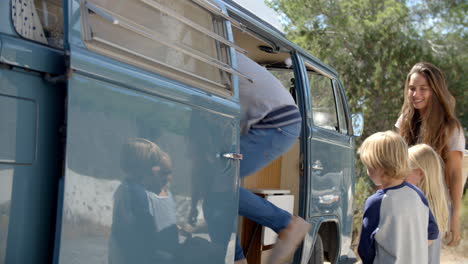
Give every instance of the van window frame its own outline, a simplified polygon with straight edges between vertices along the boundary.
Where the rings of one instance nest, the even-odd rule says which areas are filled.
[[[332,81],[335,95],[338,120],[338,124],[340,133],[344,135],[349,135],[350,132],[349,127],[349,120],[347,110],[346,112],[345,101],[343,95],[342,87],[338,84],[338,80],[337,79],[333,79]]]
[[[334,85],[333,83],[334,77],[326,73],[318,68],[310,61],[306,59],[304,63],[306,76],[308,84],[308,88],[310,97],[309,99],[311,106],[312,115],[311,117],[313,126],[324,130],[340,134],[339,119],[337,105],[337,98]],[[333,98],[329,102],[333,102],[334,108],[335,113],[334,114],[336,120],[336,124],[335,129],[331,129],[317,124],[316,120],[314,120],[314,114],[315,108],[313,99],[311,78],[310,80],[309,76],[310,73],[326,78],[329,82],[329,89],[331,90]]]

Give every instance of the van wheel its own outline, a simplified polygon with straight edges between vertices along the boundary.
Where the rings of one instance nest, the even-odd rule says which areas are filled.
[[[310,258],[308,264],[323,264],[324,262],[324,258],[323,245],[321,237],[318,233],[316,239],[312,253]]]

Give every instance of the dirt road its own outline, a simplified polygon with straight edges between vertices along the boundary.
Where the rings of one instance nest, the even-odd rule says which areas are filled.
[[[441,264],[464,264],[468,263],[468,252],[466,252],[467,247],[468,245],[468,241],[462,241],[459,246],[452,248],[446,247],[444,246],[442,250],[441,259]]]

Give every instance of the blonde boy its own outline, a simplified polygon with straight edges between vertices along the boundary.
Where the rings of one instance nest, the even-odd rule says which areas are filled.
[[[382,188],[366,200],[358,252],[364,264],[381,263],[428,263],[428,240],[435,240],[438,235],[438,228],[434,218],[429,208],[428,203],[422,192],[416,187],[404,181],[408,171],[408,148],[403,138],[396,133],[391,131],[374,133],[364,141],[359,150],[359,154],[362,161],[367,167],[367,173],[373,182]]]

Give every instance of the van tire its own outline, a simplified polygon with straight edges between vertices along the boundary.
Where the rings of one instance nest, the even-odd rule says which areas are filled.
[[[322,264],[324,263],[324,259],[323,244],[320,234],[317,234],[316,241],[315,241],[311,256],[309,260],[308,264]]]

